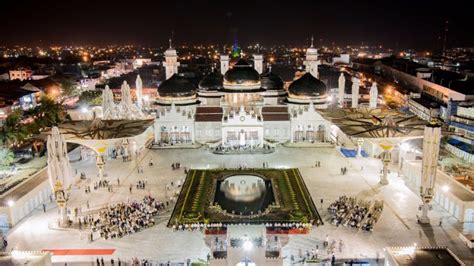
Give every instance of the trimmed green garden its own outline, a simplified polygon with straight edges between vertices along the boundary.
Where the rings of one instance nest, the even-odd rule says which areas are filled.
[[[318,224],[322,222],[318,212],[301,175],[298,169],[293,168],[289,169],[193,169],[189,171],[169,222],[168,226],[174,226],[199,223],[207,224],[212,223],[221,223],[225,224],[234,223],[305,223]],[[271,182],[274,196],[274,201],[269,207],[262,211],[253,215],[239,215],[232,213],[228,213],[218,206],[215,201],[215,197],[218,181],[221,181],[232,175],[255,175]]]

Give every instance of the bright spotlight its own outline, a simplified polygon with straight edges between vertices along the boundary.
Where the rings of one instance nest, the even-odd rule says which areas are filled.
[[[449,186],[445,185],[443,187],[442,185],[442,190],[445,192],[449,191],[450,187],[449,189]]]
[[[333,99],[333,96],[331,95],[329,96],[328,97],[328,101],[330,101],[330,103]]]
[[[401,150],[404,151],[408,151],[410,149],[410,145],[407,143],[402,143],[400,147]]]
[[[87,113],[88,112],[88,108],[86,106],[82,106],[84,107],[81,107],[81,112],[83,113]]]
[[[251,241],[247,240],[246,239],[243,243],[243,249],[246,251],[248,251],[252,249],[253,245],[253,243]]]
[[[11,207],[14,205],[14,201],[12,200],[8,200],[7,204],[10,208]]]

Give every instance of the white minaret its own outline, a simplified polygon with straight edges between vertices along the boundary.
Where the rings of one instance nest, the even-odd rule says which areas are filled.
[[[253,55],[254,59],[254,67],[256,71],[260,74],[264,73],[263,72],[263,55],[261,54],[255,54]]]
[[[341,72],[338,81],[338,96],[340,108],[344,106],[344,102],[345,86],[345,78],[343,72]]]
[[[318,59],[318,52],[316,48],[314,46],[314,39],[312,35],[311,40],[311,45],[307,50],[306,55],[306,59],[304,62],[306,72],[308,72],[314,76],[315,78],[319,78],[318,65],[319,67],[320,62]]]
[[[136,82],[136,95],[137,105],[140,109],[142,107],[143,99],[142,101],[143,95],[143,83],[141,78],[140,75],[137,75]]]
[[[229,56],[227,55],[222,54],[221,56],[220,54],[220,64],[221,74],[223,75],[228,71],[229,67]]]
[[[419,218],[420,223],[429,223],[430,221],[428,216],[428,212],[430,208],[430,203],[434,196],[434,190],[436,178],[438,160],[439,156],[440,145],[441,135],[441,125],[435,122],[431,122],[431,123],[425,126],[424,131],[423,143],[422,166],[422,177],[420,189],[420,194],[422,201],[421,209],[423,214]]]
[[[351,107],[353,108],[357,108],[358,107],[359,91],[359,79],[355,77],[353,77],[352,80],[353,84],[352,85],[352,103]]]
[[[372,84],[370,91],[370,95],[369,106],[370,109],[373,109],[377,107],[378,93],[377,85],[375,81]]]
[[[178,66],[181,64],[178,62],[178,58],[176,50],[172,47],[172,42],[171,38],[169,40],[170,46],[164,53],[165,57],[165,61],[163,63],[164,67],[165,65],[166,73],[166,79],[168,79],[173,75],[178,73]]]

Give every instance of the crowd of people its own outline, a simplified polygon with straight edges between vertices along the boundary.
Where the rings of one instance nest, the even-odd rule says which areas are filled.
[[[383,201],[376,201],[373,207],[373,210],[370,212],[369,213],[366,220],[363,224],[361,228],[364,230],[369,231],[373,231],[373,228],[376,223],[378,220],[383,210]]]
[[[159,211],[165,208],[165,204],[158,201],[154,198],[150,196],[145,196],[143,200],[139,202],[123,203],[112,205],[101,211],[95,217],[91,216],[83,217],[82,222],[86,225],[90,225],[93,232],[99,232],[101,237],[106,239],[113,238],[119,238],[139,231],[143,229],[155,225],[155,216],[157,216]]]
[[[328,211],[331,215],[331,223],[338,226],[341,225],[348,227],[372,231],[373,227],[377,221],[381,213],[383,206],[381,202],[376,201],[373,208],[371,208],[371,202],[363,200],[358,200],[354,197],[340,196],[336,201],[330,204]]]
[[[347,226],[355,228],[360,228],[362,220],[364,219],[369,210],[370,206],[370,202],[368,201],[358,200],[353,197],[341,196],[334,202],[329,205],[328,210],[331,215],[331,223],[338,226],[340,225]]]
[[[252,145],[248,144],[244,145],[225,145],[221,144],[213,148],[213,152],[218,154],[229,153],[236,153],[252,151],[260,152],[264,152],[268,153],[274,151],[274,147],[271,146],[267,144],[259,145]]]

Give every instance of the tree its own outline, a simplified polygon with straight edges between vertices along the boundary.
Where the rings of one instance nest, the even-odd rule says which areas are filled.
[[[65,97],[77,96],[79,93],[76,87],[76,85],[74,81],[70,79],[66,78],[62,78],[54,80],[60,84],[62,96]]]
[[[0,140],[3,146],[10,147],[15,144],[20,144],[25,141],[30,139],[34,135],[40,133],[40,130],[49,127],[56,125],[68,118],[67,114],[61,104],[57,103],[49,97],[43,96],[40,100],[40,105],[30,110],[24,112],[20,109],[16,109],[13,113],[8,116],[3,127],[0,128]]]
[[[101,105],[102,103],[102,92],[100,91],[84,91],[79,97],[79,102],[83,103],[81,104],[92,105]]]
[[[0,148],[0,169],[4,169],[10,166],[14,161],[14,154],[9,149],[5,148]]]
[[[0,130],[0,140],[3,146],[9,147],[12,144],[21,140],[25,136],[23,135],[24,131],[18,130],[18,127],[23,116],[23,111],[20,109],[16,109],[7,117],[3,126]]]

